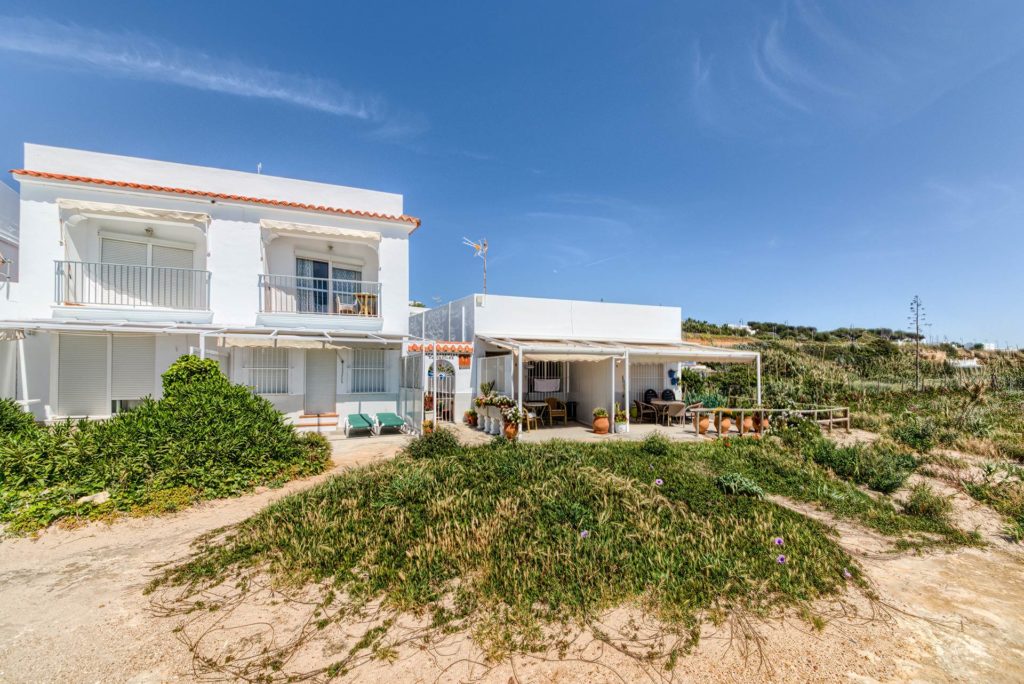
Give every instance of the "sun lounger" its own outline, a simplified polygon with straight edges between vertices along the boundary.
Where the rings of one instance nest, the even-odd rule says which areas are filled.
[[[375,420],[378,435],[384,429],[397,429],[404,432],[406,428],[406,423],[401,417],[394,413],[386,412],[384,413],[376,413]]]
[[[346,438],[353,431],[366,431],[373,435],[375,431],[374,423],[365,416],[361,414],[348,414],[345,425],[345,432]]]

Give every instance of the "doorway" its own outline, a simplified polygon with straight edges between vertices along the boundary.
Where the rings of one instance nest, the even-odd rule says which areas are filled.
[[[454,422],[454,401],[455,369],[453,364],[445,359],[439,359],[436,364],[431,366],[428,372],[428,392],[425,398],[425,404],[433,404],[436,422]]]
[[[336,409],[336,377],[337,359],[335,350],[307,350],[305,366],[305,413],[310,414],[335,413]]]

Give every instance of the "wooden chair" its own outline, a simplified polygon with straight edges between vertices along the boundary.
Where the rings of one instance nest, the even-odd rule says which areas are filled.
[[[534,429],[538,429],[538,415],[530,408],[524,405],[523,408],[523,421],[527,431],[531,430],[531,422]]]
[[[555,419],[558,418],[562,418],[563,424],[568,425],[567,410],[564,404],[556,398],[552,397],[549,397],[544,400],[547,405],[547,414],[551,425],[554,425]]]
[[[638,400],[632,400],[637,413],[637,422],[645,422],[645,416],[649,417],[651,422],[656,422],[657,418],[657,413],[653,406],[649,404],[646,404]]]

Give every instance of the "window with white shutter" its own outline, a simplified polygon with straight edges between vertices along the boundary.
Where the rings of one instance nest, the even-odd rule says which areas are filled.
[[[113,335],[111,345],[111,399],[115,401],[140,399],[154,393],[155,379],[155,335]]]
[[[106,238],[101,239],[101,263],[98,274],[103,294],[101,303],[119,305],[139,305],[146,301],[147,280],[146,267],[148,263],[148,247],[146,243]]]
[[[353,354],[353,362],[351,372],[351,393],[382,393],[387,391],[387,381],[385,357],[385,350],[363,349],[354,349]]]
[[[57,412],[59,416],[74,417],[107,415],[110,408],[108,402],[108,353],[109,335],[60,334],[58,338],[58,363]]]
[[[250,351],[249,384],[256,394],[288,394],[289,358],[289,350],[285,348],[252,348]]]

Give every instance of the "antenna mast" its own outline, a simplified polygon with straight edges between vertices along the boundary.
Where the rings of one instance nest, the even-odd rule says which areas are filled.
[[[483,294],[486,295],[487,291],[487,262],[488,242],[486,238],[476,242],[464,237],[463,244],[472,247],[475,251],[474,256],[482,258],[483,262]]]

